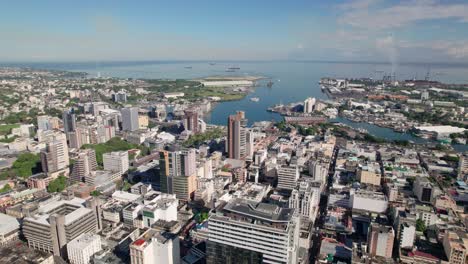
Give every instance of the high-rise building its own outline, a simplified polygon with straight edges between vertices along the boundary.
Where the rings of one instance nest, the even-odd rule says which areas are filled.
[[[290,165],[292,166],[280,166],[277,171],[278,179],[278,183],[277,187],[280,189],[284,189],[291,190],[295,188],[297,184],[297,179],[298,181],[300,174],[297,166]]]
[[[247,150],[246,147],[246,130],[247,120],[243,111],[239,111],[234,115],[230,115],[228,119],[228,128],[227,147],[228,157],[234,159],[245,159]]]
[[[120,177],[121,176],[127,172],[129,168],[129,160],[128,151],[117,151],[115,152],[104,153],[103,156],[103,160],[104,170],[106,170],[120,173]]]
[[[23,218],[23,233],[28,243],[29,247],[43,251],[53,253],[54,255],[61,256],[65,258],[67,253],[66,246],[72,240],[85,233],[95,233],[97,229],[97,221],[93,209],[85,208],[84,206],[85,200],[78,198],[74,198],[70,200],[51,201],[38,208],[37,214]]]
[[[138,112],[140,110],[136,107],[131,107],[127,108],[123,108],[121,109],[122,121],[122,129],[125,131],[135,131],[139,129],[138,116]]]
[[[187,149],[183,150],[160,151],[160,158],[159,162],[160,170],[160,187],[162,192],[172,194],[176,194],[177,198],[187,200],[196,189],[196,153],[195,149]]]
[[[50,118],[50,117],[46,115],[40,115],[42,116],[38,116],[37,119],[38,129],[45,131],[53,129],[52,128],[49,120]]]
[[[93,255],[101,250],[101,240],[99,235],[94,234],[90,233],[85,233],[87,234],[82,234],[71,241],[67,245],[68,260],[72,264],[89,264]]]
[[[300,218],[294,213],[294,209],[282,208],[274,204],[258,203],[249,202],[238,198],[235,198],[222,207],[216,210],[216,214],[211,215],[208,223],[207,260],[207,264],[230,263],[298,263],[299,240],[300,224]]]
[[[254,133],[251,131],[246,131],[246,159],[251,160],[253,160],[254,148]]]
[[[378,224],[373,224],[369,227],[368,238],[368,252],[371,257],[378,256],[386,258],[392,258],[393,245],[395,236],[393,228],[389,226],[385,226]]]
[[[179,239],[177,235],[167,232],[163,232],[152,229],[148,229],[147,231],[130,245],[130,256],[131,264],[163,263],[172,264],[180,264],[180,254]]]
[[[112,100],[115,102],[123,102],[123,103],[127,102],[127,93],[123,90],[116,92],[112,94]]]
[[[84,149],[86,150],[81,150],[79,151],[76,159],[73,165],[72,173],[70,178],[74,181],[76,182],[80,182],[85,178],[93,171],[97,169],[96,155],[94,150],[92,149]]]
[[[328,174],[328,169],[326,165],[317,161],[310,161],[309,164],[309,174],[313,177],[315,181],[324,183],[326,181]]]
[[[41,162],[43,171],[47,173],[52,173],[66,168],[69,164],[69,160],[68,147],[65,140],[54,140],[46,144],[46,149],[42,151],[40,155],[41,157]]]
[[[72,109],[64,111],[62,117],[63,117],[64,131],[66,133],[72,132],[76,130],[76,117],[73,108]]]
[[[304,113],[311,113],[313,112],[316,101],[316,99],[314,98],[308,97],[310,98],[307,98],[304,102]]]
[[[292,190],[291,195],[289,201],[289,208],[294,208],[298,214],[313,221],[316,217],[318,211],[318,207],[320,199],[320,192],[319,188],[314,188],[311,183],[312,182],[306,181],[301,181],[297,186],[297,187]]]
[[[198,133],[198,115],[197,111],[193,110],[185,110],[184,112],[185,114],[184,118],[183,123],[185,129],[193,132],[194,133]]]

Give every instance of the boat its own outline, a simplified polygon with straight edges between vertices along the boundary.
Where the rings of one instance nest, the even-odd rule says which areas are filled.
[[[192,66],[185,66],[187,67],[183,67],[186,69],[192,69]]]
[[[271,81],[270,81],[267,83],[267,87],[270,88],[272,87],[274,83]]]
[[[228,70],[240,70],[240,67],[229,67]]]
[[[250,98],[250,101],[255,102],[261,101],[260,100],[260,98],[258,97],[254,97]]]
[[[213,65],[212,66],[217,64],[215,63],[209,63],[209,65]]]

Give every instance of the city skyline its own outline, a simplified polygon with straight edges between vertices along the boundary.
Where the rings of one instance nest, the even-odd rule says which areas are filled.
[[[114,3],[108,2],[83,2],[73,7],[54,1],[31,3],[27,6],[11,3],[0,11],[0,31],[3,40],[0,44],[0,60],[6,62],[65,61],[166,60],[311,60],[344,61],[377,61],[390,63],[417,62],[437,62],[466,63],[468,58],[467,4],[462,1],[435,1],[429,0],[407,1],[359,0],[350,2],[344,1],[297,1],[290,3],[260,1],[253,3],[242,1],[223,3],[208,1],[184,4],[140,2],[136,5],[125,2]]]

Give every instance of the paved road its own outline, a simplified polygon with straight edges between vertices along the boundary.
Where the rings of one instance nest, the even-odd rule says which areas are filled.
[[[321,240],[320,229],[322,229],[327,211],[327,206],[329,191],[331,186],[333,182],[333,178],[335,171],[336,160],[338,151],[338,147],[335,147],[330,166],[327,181],[324,192],[322,193],[319,205],[319,213],[316,220],[314,224],[314,232],[312,235],[312,239],[313,245],[311,249],[310,259],[310,263],[314,263],[317,259],[319,252],[321,244]]]

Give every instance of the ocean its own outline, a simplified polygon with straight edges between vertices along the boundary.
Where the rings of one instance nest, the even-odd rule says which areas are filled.
[[[255,91],[242,100],[238,101],[224,102],[218,104],[209,115],[205,117],[208,123],[220,125],[225,125],[228,115],[240,110],[245,111],[250,124],[257,121],[270,120],[277,120],[281,118],[278,114],[267,112],[267,108],[275,104],[302,101],[308,97],[314,97],[320,99],[327,99],[325,94],[321,92],[318,82],[322,77],[353,78],[369,77],[380,80],[384,74],[389,74],[392,68],[391,64],[373,63],[313,62],[281,61],[259,62],[217,61],[213,62],[207,61],[149,61],[143,62],[68,63],[20,63],[0,64],[6,66],[32,67],[36,68],[87,72],[92,76],[131,78],[140,78],[155,79],[159,78],[176,79],[191,79],[212,76],[262,76],[268,78],[275,84],[270,88],[266,86],[267,80],[261,82]],[[403,79],[424,78],[429,71],[431,80],[452,83],[468,83],[468,65],[463,66],[457,65],[444,65],[406,64],[398,66],[395,75],[397,79]],[[226,72],[227,67],[240,67],[236,72]],[[253,102],[248,99],[252,97],[260,97],[260,102]]]

